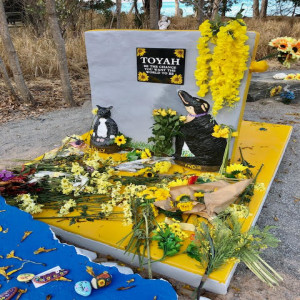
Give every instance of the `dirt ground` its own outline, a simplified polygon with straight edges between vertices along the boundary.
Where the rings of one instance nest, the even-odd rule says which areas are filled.
[[[293,132],[290,140],[258,221],[258,226],[275,225],[276,229],[272,231],[282,241],[277,249],[268,249],[261,255],[272,267],[280,273],[284,280],[279,287],[271,288],[262,283],[244,266],[240,263],[231,282],[227,295],[217,295],[209,293],[204,295],[212,299],[225,300],[233,299],[254,300],[274,299],[300,300],[300,261],[299,242],[300,238],[299,223],[300,208],[299,173],[300,108],[299,103],[287,105],[270,99],[265,99],[252,103],[247,102],[244,119],[254,121],[284,124],[293,126]],[[20,159],[31,159],[60,145],[60,141],[66,136],[72,134],[81,134],[89,130],[92,119],[89,86],[87,80],[73,81],[76,102],[81,105],[74,108],[66,108],[61,100],[61,93],[58,81],[33,81],[30,85],[34,95],[38,101],[38,106],[33,108],[20,104],[14,104],[4,92],[0,95],[0,169],[7,168],[23,163]],[[178,293],[180,299],[190,299],[192,291],[186,286],[179,282],[169,279]],[[49,105],[50,109],[45,108],[45,104]]]

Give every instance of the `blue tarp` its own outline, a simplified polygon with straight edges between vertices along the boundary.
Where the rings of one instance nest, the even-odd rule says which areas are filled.
[[[129,299],[154,300],[156,295],[156,300],[168,300],[177,299],[176,292],[168,282],[163,280],[155,280],[143,279],[139,274],[127,275],[121,274],[116,267],[106,267],[89,261],[87,257],[77,254],[74,246],[62,244],[53,238],[53,234],[48,225],[44,223],[33,219],[31,215],[6,204],[4,198],[0,197],[0,225],[3,229],[0,233],[0,257],[0,267],[7,266],[13,266],[6,271],[8,272],[21,266],[22,262],[14,258],[8,259],[5,256],[14,249],[16,255],[23,259],[46,263],[46,266],[29,263],[25,265],[23,269],[11,275],[8,282],[4,276],[0,275],[0,294],[12,287],[16,287],[29,290],[20,298],[23,300],[45,300],[47,295],[51,295],[53,300],[76,300],[88,298],[89,299],[120,299],[124,300]],[[19,274],[26,273],[38,274],[59,265],[63,269],[68,269],[71,271],[65,277],[72,280],[71,282],[63,281],[59,281],[51,282],[39,288],[35,288],[33,283],[19,283],[16,278]],[[74,286],[77,281],[85,280],[90,281],[93,277],[86,272],[86,266],[92,266],[96,275],[97,275],[107,270],[112,276],[112,283],[107,287],[93,291],[89,297],[84,297],[77,294],[74,290]],[[43,246],[45,249],[58,248],[54,251],[35,255],[33,252]],[[20,242],[23,236],[25,231],[32,231],[32,234],[27,237],[23,242]],[[130,286],[128,285],[135,285],[136,287],[118,292],[117,288]],[[128,284],[127,281],[134,278],[134,282]],[[7,233],[2,232],[8,228]]]

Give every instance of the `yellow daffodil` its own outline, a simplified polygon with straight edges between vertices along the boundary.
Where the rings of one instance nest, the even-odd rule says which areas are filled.
[[[179,119],[181,122],[185,122],[187,118],[185,117],[187,116],[180,116]]]

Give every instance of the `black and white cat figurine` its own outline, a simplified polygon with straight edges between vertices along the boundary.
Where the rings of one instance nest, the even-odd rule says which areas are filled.
[[[96,119],[94,123],[92,136],[91,137],[91,144],[96,147],[102,147],[107,146],[111,144],[116,135],[118,135],[118,127],[116,123],[111,117],[111,112],[112,106],[108,107],[107,108],[96,105],[98,109]]]

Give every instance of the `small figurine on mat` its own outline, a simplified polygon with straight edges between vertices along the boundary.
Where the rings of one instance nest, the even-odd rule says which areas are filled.
[[[214,126],[217,125],[216,121],[212,120],[212,116],[208,112],[210,108],[209,103],[202,99],[194,97],[184,91],[180,90],[178,94],[188,113],[186,122],[180,127],[181,135],[176,138],[176,148],[175,157],[176,161],[186,164],[205,166],[207,171],[213,171],[218,169],[222,162],[227,140],[213,137],[212,134],[214,131]]]
[[[116,135],[118,135],[118,127],[116,123],[111,117],[111,110],[113,107],[111,106],[107,108],[97,105],[97,113],[93,128],[93,132],[91,136],[91,145],[92,145],[98,148],[109,146],[114,140]]]

